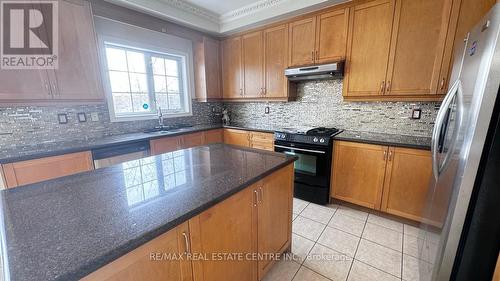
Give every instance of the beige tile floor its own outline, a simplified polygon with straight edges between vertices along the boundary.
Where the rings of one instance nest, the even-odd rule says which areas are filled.
[[[284,260],[277,262],[265,277],[265,281],[381,281],[406,280],[404,281],[429,280],[432,260],[423,258],[428,264],[427,270],[419,270],[418,249],[422,247],[422,240],[416,227],[370,213],[358,210],[342,205],[335,205],[321,206],[294,198],[293,211],[293,217],[292,252],[295,256],[294,260]],[[432,256],[430,252],[426,256]]]

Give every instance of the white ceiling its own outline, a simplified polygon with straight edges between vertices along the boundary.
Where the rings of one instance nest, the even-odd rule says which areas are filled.
[[[219,15],[219,16],[247,5],[255,3],[260,1],[250,0],[231,0],[227,1],[213,0],[186,0],[186,2],[190,3],[199,7],[201,7]]]
[[[216,35],[226,35],[282,19],[336,4],[350,1],[352,0],[228,0],[224,1],[216,0],[106,0],[106,1],[140,11],[184,25]]]

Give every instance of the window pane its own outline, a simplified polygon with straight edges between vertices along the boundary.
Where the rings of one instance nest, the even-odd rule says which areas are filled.
[[[154,78],[154,88],[156,93],[161,92],[167,93],[166,82],[166,78],[165,76],[161,76],[155,75]]]
[[[129,78],[127,73],[126,72],[122,72],[110,71],[109,74],[110,81],[111,87],[112,92],[128,92],[130,91]]]
[[[166,69],[166,75],[173,76],[178,76],[178,61],[174,60],[170,60],[166,59],[165,61]]]
[[[131,72],[135,72],[144,73],[146,72],[145,67],[145,61],[144,54],[139,52],[127,51],[128,70]]]
[[[179,93],[179,79],[174,77],[167,77],[167,88],[169,93]]]
[[[155,57],[151,57],[152,63],[153,74],[165,75],[165,66],[164,59],[162,58]]]
[[[123,50],[110,47],[106,47],[106,55],[107,59],[108,69],[113,70],[127,71],[127,69],[125,51]]]
[[[132,94],[133,112],[148,112],[152,109],[151,108],[149,100],[149,96],[147,94],[139,93],[134,93]],[[146,105],[148,106],[144,106],[145,105]]]
[[[122,113],[133,112],[132,110],[132,106],[131,95],[128,93],[112,93],[113,97],[114,111],[117,113]]]
[[[140,74],[130,73],[130,77],[131,89],[132,92],[137,92],[148,93],[147,78],[146,74]]]
[[[169,109],[178,110],[182,108],[181,105],[180,95],[173,95],[169,94],[168,97]]]
[[[156,93],[156,99],[158,108],[159,107],[163,110],[167,110],[169,108],[168,105],[168,98],[167,94]]]

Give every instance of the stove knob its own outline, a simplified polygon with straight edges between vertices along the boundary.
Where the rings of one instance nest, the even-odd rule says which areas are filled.
[[[325,141],[324,137],[323,139],[322,137],[319,141],[321,142],[319,143],[324,143]]]
[[[318,142],[318,138],[316,137],[314,137],[313,140],[313,142]]]

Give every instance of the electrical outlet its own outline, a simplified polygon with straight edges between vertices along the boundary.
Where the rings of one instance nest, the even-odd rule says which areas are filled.
[[[267,105],[267,107],[265,107],[265,114],[269,114],[270,113],[270,109]]]
[[[411,117],[409,118],[414,119],[420,119],[421,117],[421,109],[413,109],[411,115]]]
[[[91,121],[94,122],[95,122],[99,121],[99,114],[96,112],[92,112],[91,115]]]

